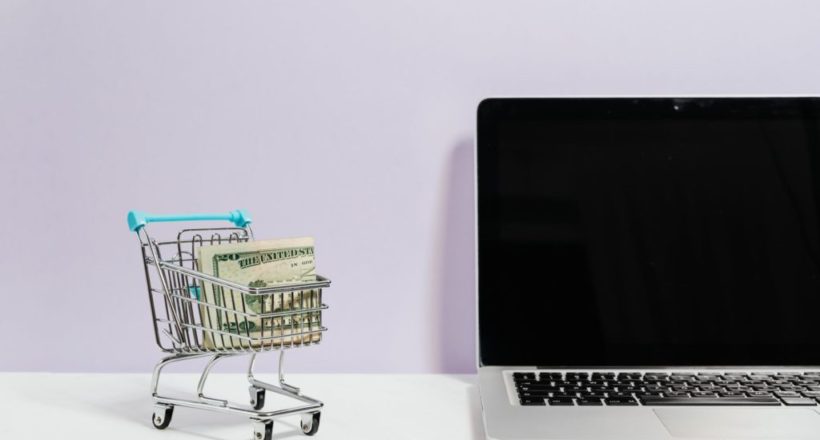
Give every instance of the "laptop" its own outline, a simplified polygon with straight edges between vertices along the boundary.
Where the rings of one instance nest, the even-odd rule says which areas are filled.
[[[495,98],[482,101],[477,110],[477,276],[480,393],[487,439],[820,439],[820,114],[820,99],[799,97],[644,97],[636,98]]]

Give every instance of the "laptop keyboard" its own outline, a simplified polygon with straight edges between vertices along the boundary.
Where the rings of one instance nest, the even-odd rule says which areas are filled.
[[[820,372],[788,373],[685,373],[677,372],[669,373],[591,372],[514,372],[513,377],[520,403],[527,406],[541,405],[566,406],[707,405],[714,406],[753,405],[772,406],[789,405],[814,406],[820,402]]]

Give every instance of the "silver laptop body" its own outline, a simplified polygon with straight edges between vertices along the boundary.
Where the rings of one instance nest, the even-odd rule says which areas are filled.
[[[490,98],[479,104],[476,149],[478,336],[479,383],[486,438],[492,439],[820,439],[820,343],[817,330],[820,293],[820,99],[789,97],[727,98],[656,98]]]

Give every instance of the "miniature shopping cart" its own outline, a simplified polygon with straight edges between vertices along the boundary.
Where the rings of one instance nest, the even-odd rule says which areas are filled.
[[[140,241],[156,342],[163,352],[173,353],[159,362],[154,369],[151,386],[155,405],[152,421],[155,428],[164,429],[169,425],[175,405],[247,415],[253,421],[254,440],[271,440],[274,419],[286,416],[301,415],[301,430],[307,435],[314,435],[319,427],[322,402],[302,394],[300,389],[284,382],[283,358],[285,350],[317,344],[326,328],[321,325],[321,312],[328,307],[322,303],[322,289],[330,286],[330,280],[317,275],[316,281],[266,287],[248,287],[201,272],[196,256],[198,247],[205,245],[240,243],[254,240],[248,213],[238,210],[226,214],[154,215],[133,211],[128,213],[128,223],[131,230],[137,233]],[[224,358],[239,355],[250,355],[247,377],[250,384],[250,407],[205,395],[204,389],[209,373],[217,362]],[[202,357],[210,357],[199,379],[195,399],[161,396],[158,391],[161,372],[168,364]],[[188,229],[181,230],[174,239],[159,242],[149,235],[146,225],[155,222],[198,221],[203,220],[227,220],[236,227]],[[255,378],[253,372],[257,354],[274,350],[279,353],[278,384],[266,383]],[[302,405],[273,411],[264,409],[266,390],[298,400]],[[213,302],[206,300],[205,289],[211,289]],[[212,318],[217,317],[221,325],[214,325]],[[254,303],[256,307],[247,307],[246,303]]]

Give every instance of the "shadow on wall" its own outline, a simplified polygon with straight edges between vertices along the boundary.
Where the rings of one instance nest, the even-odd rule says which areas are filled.
[[[472,139],[466,139],[456,144],[452,151],[448,162],[446,191],[444,210],[445,217],[441,239],[441,248],[439,272],[439,285],[435,300],[439,302],[439,355],[441,371],[448,373],[474,373],[476,369],[475,329],[476,325],[475,271],[474,264],[475,259],[474,240],[475,227],[474,176],[475,157]]]

